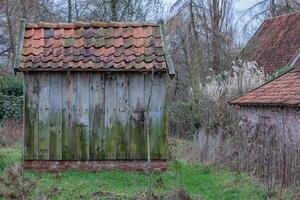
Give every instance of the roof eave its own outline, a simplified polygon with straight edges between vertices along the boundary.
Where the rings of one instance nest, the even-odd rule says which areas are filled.
[[[154,72],[152,71],[159,73],[167,72],[167,69],[129,69],[122,69],[110,68],[106,69],[102,68],[97,69],[91,68],[85,68],[87,69],[81,68],[18,68],[17,72],[25,72],[42,71],[46,71],[50,72],[55,71],[59,71],[72,72],[72,71],[76,72],[80,71],[103,72]]]
[[[242,107],[252,106],[263,107],[291,107],[293,108],[300,107],[300,102],[298,103],[291,104],[281,103],[235,103],[229,102],[230,105]]]
[[[160,30],[163,43],[162,47],[164,52],[167,64],[168,72],[169,75],[172,80],[174,78],[176,74],[172,59],[168,50],[167,45],[167,41],[165,31],[164,25],[164,21],[162,19],[160,22]]]

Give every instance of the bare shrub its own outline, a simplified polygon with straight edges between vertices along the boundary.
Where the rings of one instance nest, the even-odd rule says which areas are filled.
[[[219,75],[212,74],[205,83],[200,84],[201,94],[200,104],[202,105],[201,112],[201,127],[197,130],[192,142],[183,147],[179,157],[192,162],[200,162],[206,164],[222,164],[233,165],[232,160],[236,153],[235,146],[239,145],[238,134],[238,127],[239,117],[237,108],[234,107],[228,104],[228,100],[237,95],[259,86],[265,82],[265,76],[263,70],[258,67],[255,62],[245,62],[239,61],[233,65],[229,71]]]
[[[34,187],[35,183],[28,178],[25,177],[21,166],[17,164],[15,164],[15,165],[8,169],[3,176],[0,177],[0,198],[2,197],[6,199],[24,199],[24,200],[29,198],[30,190]]]
[[[23,140],[23,126],[22,121],[20,121],[13,119],[6,119],[8,120],[4,120],[0,121],[0,147],[18,146],[21,145],[21,144]]]
[[[191,196],[184,188],[180,187],[175,190],[175,191],[167,193],[168,194],[158,194],[152,193],[150,199],[165,200],[192,200],[192,198]],[[146,192],[139,192],[135,197],[129,198],[131,200],[148,200]]]
[[[226,166],[232,165],[232,160],[231,158],[234,154],[234,149],[232,144],[228,143],[228,139],[224,140],[224,138],[222,138],[222,134],[206,134],[203,130],[197,134],[192,142],[186,142],[181,145],[181,151],[173,152],[177,154],[176,155],[180,160],[184,160],[188,162],[200,163],[206,165],[211,165],[216,164]]]
[[[289,130],[285,131],[276,124],[271,124],[261,119],[259,123],[254,124],[250,122],[245,121],[241,127],[239,151],[239,165],[241,169],[250,172],[267,185],[268,195],[270,198],[274,192],[276,187],[280,187],[281,191],[286,187],[300,187],[300,136],[291,133]]]

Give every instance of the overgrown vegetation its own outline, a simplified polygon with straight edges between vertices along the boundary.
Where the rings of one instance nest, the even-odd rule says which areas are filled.
[[[252,123],[245,120],[241,126],[240,137],[240,144],[238,149],[239,155],[239,167],[241,170],[251,172],[252,176],[256,177],[264,183],[267,187],[268,196],[271,197],[277,192],[282,192],[286,187],[294,190],[296,194],[295,199],[299,199],[300,195],[299,191],[300,185],[300,146],[299,148],[300,141],[300,137],[291,133],[290,129],[285,130],[286,123],[282,127],[262,118],[259,123]],[[283,113],[288,113],[288,108],[282,109],[283,114],[279,118],[285,118],[289,117]],[[256,112],[273,112],[262,109],[262,110]]]
[[[255,62],[246,62],[238,61],[227,71],[217,75],[213,73],[209,76],[208,76],[206,81],[197,85],[199,89],[191,91],[185,95],[188,96],[188,101],[184,100],[179,100],[171,103],[170,110],[170,129],[172,135],[179,136],[186,136],[185,134],[195,135],[196,132],[218,133],[220,130],[224,135],[234,135],[237,127],[238,117],[238,111],[227,103],[230,99],[258,86],[265,82],[265,76],[262,69],[258,68]],[[193,101],[195,94],[197,97],[197,102],[198,109],[193,109]],[[194,124],[196,121],[198,124]]]
[[[0,75],[0,147],[3,147],[20,145],[22,141],[23,136],[22,119],[21,121],[23,110],[23,83],[22,79],[18,76],[3,73],[5,74]]]
[[[22,144],[23,140],[23,126],[22,121],[19,121],[15,119],[6,119],[4,120],[0,120],[0,147],[6,147],[19,146]]]
[[[22,96],[23,94],[23,83],[22,79],[18,76],[11,75],[7,74],[8,75],[4,75],[0,76],[0,92],[2,95],[15,96]]]
[[[192,142],[185,143],[182,147],[182,151],[179,151],[177,157],[186,161],[200,163],[210,165],[220,165],[235,168],[237,160],[239,140],[239,122],[238,109],[228,104],[228,101],[232,98],[239,95],[264,83],[265,79],[265,75],[261,69],[257,67],[256,63],[252,62],[244,62],[240,61],[234,64],[229,71],[219,75],[212,75],[208,77],[206,82],[199,85],[199,91],[200,95],[199,102],[201,113],[198,120],[202,124],[194,133]],[[184,121],[183,123],[177,122],[179,126],[185,126]],[[191,112],[195,112],[193,109]],[[189,95],[194,95],[193,93]]]
[[[68,171],[56,174],[52,173],[44,173],[44,174],[29,172],[23,172],[18,166],[20,165],[14,165],[15,162],[20,163],[22,158],[20,149],[5,148],[0,149],[1,165],[0,175],[4,182],[0,182],[0,198],[14,199],[14,197],[34,199],[117,199],[133,199],[131,200],[145,199],[147,184],[147,175],[143,173],[133,173],[116,171],[97,173],[73,171]],[[170,162],[168,172],[151,173],[151,179],[153,183],[153,195],[154,199],[193,199],[197,200],[202,199],[264,199],[265,191],[263,187],[258,185],[248,177],[243,175],[237,179],[234,173],[226,170],[219,169],[182,162]]]
[[[13,118],[16,119],[20,119],[22,116],[23,96],[23,83],[21,78],[17,76],[7,75],[2,75],[4,76],[0,76],[0,120]]]
[[[274,196],[284,194],[287,188],[293,189],[296,196],[299,189],[299,169],[300,165],[299,160],[299,148],[300,140],[286,131],[288,124],[283,124],[282,127],[267,125],[270,121],[261,119],[261,122],[257,124],[249,123],[240,124],[240,118],[237,108],[228,104],[228,100],[260,85],[265,82],[265,76],[262,70],[256,67],[255,63],[238,63],[239,67],[233,66],[230,71],[217,76],[214,75],[210,76],[207,82],[200,85],[201,91],[200,99],[202,107],[202,113],[200,117],[201,127],[196,131],[192,141],[188,140],[184,143],[179,144],[182,150],[177,152],[176,157],[181,160],[185,160],[189,162],[201,163],[211,166],[215,165],[229,168],[236,171],[236,173],[247,172],[265,184],[268,189],[268,197],[273,198]],[[281,114],[282,121],[286,121],[287,115]],[[282,109],[282,113],[286,113]]]

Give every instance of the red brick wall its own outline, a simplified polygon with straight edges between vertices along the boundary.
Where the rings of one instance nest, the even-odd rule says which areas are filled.
[[[23,166],[25,170],[37,171],[42,172],[59,172],[71,169],[86,171],[107,171],[111,170],[134,171],[146,171],[147,167],[147,161],[140,160],[134,161],[96,161],[41,161],[35,160],[33,161],[25,161]],[[167,168],[167,162],[164,160],[156,160],[151,162],[150,169],[156,171],[165,171]]]

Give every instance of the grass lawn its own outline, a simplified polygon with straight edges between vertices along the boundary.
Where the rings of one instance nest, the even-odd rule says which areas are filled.
[[[98,173],[74,171],[68,171],[61,173],[41,173],[25,172],[23,175],[33,181],[36,185],[29,191],[29,197],[33,199],[40,197],[47,197],[50,199],[128,199],[139,194],[144,194],[147,187],[147,175],[143,173],[134,173],[115,171]],[[226,200],[241,199],[253,200],[264,199],[265,192],[264,188],[254,183],[251,179],[246,176],[238,177],[232,172],[224,170],[218,170],[212,168],[178,162],[169,162],[169,171],[165,172],[154,173],[150,175],[152,186],[156,194],[169,194],[175,191],[182,186],[192,197],[192,199],[222,199]],[[10,148],[2,148],[0,151],[0,175],[5,177],[5,171],[16,162],[21,163],[22,158],[21,150]],[[0,180],[0,189],[3,187]]]

